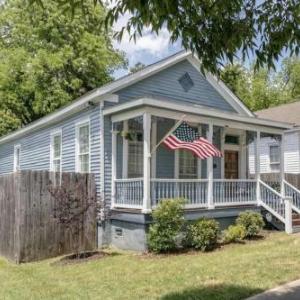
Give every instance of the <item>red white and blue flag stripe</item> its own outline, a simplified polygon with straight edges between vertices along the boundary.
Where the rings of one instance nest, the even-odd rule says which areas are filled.
[[[169,149],[173,150],[180,149],[184,149],[192,152],[196,156],[201,159],[205,159],[209,157],[222,157],[222,154],[214,145],[204,138],[200,136],[198,132],[187,124],[186,122],[182,122],[171,134],[167,136],[163,142]]]

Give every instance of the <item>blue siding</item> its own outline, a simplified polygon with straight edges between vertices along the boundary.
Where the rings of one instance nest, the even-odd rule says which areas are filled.
[[[163,98],[182,102],[183,101],[188,103],[197,104],[228,111],[234,112],[234,110],[222,96],[216,91],[199,71],[186,60],[185,60],[137,83],[125,88],[118,92],[120,98],[120,102],[124,102],[130,100],[149,95],[156,96]],[[194,86],[187,92],[185,92],[177,80],[187,71],[194,83]]]
[[[0,145],[0,174],[12,172],[13,170],[13,164],[14,144],[21,144],[21,157],[20,164],[21,170],[49,170],[50,166],[50,140],[51,132],[56,129],[62,129],[62,171],[67,172],[75,172],[75,139],[76,123],[81,119],[90,118],[90,130],[91,134],[90,139],[91,149],[91,172],[95,174],[98,189],[99,189],[100,179],[100,109],[98,105],[97,107],[90,110],[83,111],[65,120],[50,127],[32,133],[7,144]]]
[[[160,145],[157,150],[156,159],[156,174],[157,178],[174,178],[174,168],[175,156],[175,152],[168,149],[163,145]],[[157,141],[160,141],[174,125],[174,121],[169,119],[159,119],[157,123]]]

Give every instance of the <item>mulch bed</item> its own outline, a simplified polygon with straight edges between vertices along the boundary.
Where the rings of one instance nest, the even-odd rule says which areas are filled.
[[[88,251],[90,252],[85,252],[78,254],[72,254],[64,257],[52,263],[52,265],[59,266],[69,265],[81,263],[85,263],[89,261],[92,261],[102,259],[105,257],[110,255],[111,254],[100,251]]]

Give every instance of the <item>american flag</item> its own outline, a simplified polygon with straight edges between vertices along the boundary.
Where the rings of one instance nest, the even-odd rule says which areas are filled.
[[[205,159],[209,157],[222,157],[222,154],[214,145],[204,138],[200,136],[198,132],[187,124],[186,122],[182,122],[171,134],[167,136],[163,142],[167,147],[173,150],[179,149],[183,149],[191,151],[195,155],[201,159]]]

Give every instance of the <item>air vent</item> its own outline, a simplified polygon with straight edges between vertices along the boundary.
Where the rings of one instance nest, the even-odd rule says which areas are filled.
[[[123,229],[121,228],[115,228],[115,236],[118,237],[123,237]]]
[[[186,73],[178,79],[179,82],[185,92],[188,92],[194,85],[194,83],[191,78],[189,74],[187,73]]]

